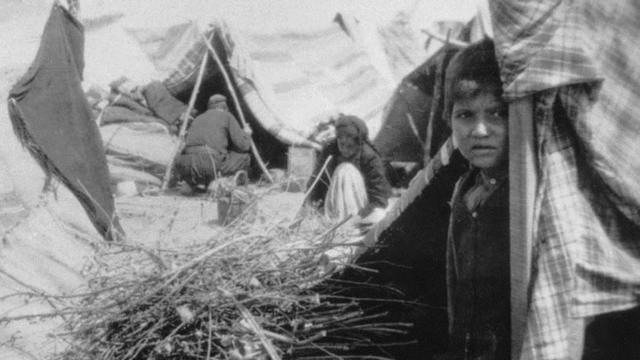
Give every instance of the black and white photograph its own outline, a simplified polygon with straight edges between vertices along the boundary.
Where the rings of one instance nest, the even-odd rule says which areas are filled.
[[[640,1],[629,0],[0,0],[0,360],[640,360],[640,45]]]

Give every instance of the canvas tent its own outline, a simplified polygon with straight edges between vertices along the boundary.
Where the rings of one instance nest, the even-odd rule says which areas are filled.
[[[422,59],[418,62],[402,77],[386,107],[382,117],[381,131],[374,137],[373,143],[382,155],[390,161],[416,163],[419,168],[435,154],[448,136],[448,127],[439,117],[442,106],[442,98],[439,93],[444,74],[444,66],[455,52],[456,46],[444,47],[443,41],[427,37],[422,50],[424,54]],[[438,35],[448,34],[451,40],[460,43],[467,43],[479,40],[484,36],[483,26],[477,17],[464,23],[458,21],[438,22],[431,32]]]
[[[156,74],[172,95],[186,103],[195,83],[201,59],[209,51],[204,42],[208,39],[231,76],[231,85],[237,93],[242,114],[253,128],[258,151],[271,167],[285,168],[287,146],[320,147],[319,143],[309,138],[320,124],[325,124],[340,112],[358,115],[366,121],[373,136],[377,133],[385,120],[397,114],[389,111],[389,100],[396,85],[405,74],[422,61],[423,50],[415,34],[400,17],[388,25],[376,27],[356,20],[353,16],[339,14],[335,21],[311,30],[287,30],[257,33],[241,30],[219,19],[205,25],[202,21],[182,20],[154,25],[125,17],[114,21],[106,27],[117,29],[111,36],[120,39],[124,32],[127,39],[116,40],[128,46],[134,41],[144,54],[144,61],[135,61],[142,54],[133,50],[130,56],[137,67],[147,61],[153,65]],[[153,176],[150,181],[157,182],[161,171],[148,172],[146,168],[160,169],[168,164],[171,146],[155,146],[172,143],[172,137],[149,130],[129,126],[102,124],[101,133],[110,141],[105,143],[112,172],[129,173],[132,167]],[[214,93],[223,93],[231,102],[232,96],[217,64],[210,60],[194,107],[200,111],[204,110],[207,98]],[[402,132],[384,136],[387,141],[408,144],[415,139],[408,122],[393,125]],[[122,153],[131,153],[146,165],[142,167],[123,158]],[[403,160],[396,152],[382,152],[390,161]],[[90,35],[97,41],[109,33],[103,29],[96,30],[104,35]],[[151,142],[129,140],[144,137],[157,139]],[[89,74],[89,78],[95,81],[100,77]],[[239,117],[235,106],[231,106],[232,112]],[[150,156],[148,148],[157,155]],[[388,125],[384,132],[391,133]],[[139,172],[135,179],[143,178]]]
[[[561,359],[578,358],[582,349],[579,340],[585,329],[585,320],[597,315],[637,307],[638,278],[640,259],[637,242],[640,232],[637,179],[640,169],[636,154],[638,149],[638,76],[640,65],[633,39],[638,32],[639,7],[634,1],[620,1],[604,3],[595,1],[569,2],[546,1],[531,3],[512,1],[491,1],[489,12],[506,95],[510,103],[510,191],[511,225],[512,359]],[[402,244],[409,245],[403,264],[415,260],[411,249],[419,239],[430,244],[443,243],[442,232],[435,231],[426,236],[415,229],[416,213],[429,214],[439,220],[430,210],[442,205],[443,201],[420,202],[439,185],[437,167],[442,172],[454,165],[452,147],[446,144],[431,160],[431,164],[415,177],[409,189],[381,223],[368,234],[368,242],[379,245],[364,254],[364,258],[380,260],[376,255],[394,247],[399,238],[413,237],[414,242],[403,240]],[[435,266],[435,271],[444,276],[444,268]],[[593,24],[608,24],[605,28]]]

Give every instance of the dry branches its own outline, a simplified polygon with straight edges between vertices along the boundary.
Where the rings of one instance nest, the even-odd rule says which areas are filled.
[[[323,285],[335,267],[328,266],[325,253],[337,243],[346,242],[346,234],[337,226],[318,216],[313,216],[293,230],[285,224],[256,224],[240,218],[204,244],[176,250],[139,249],[115,244],[89,269],[89,287],[70,316],[67,336],[70,348],[61,358],[70,360],[79,359],[279,359],[283,358],[310,359],[338,358],[356,348],[373,346],[370,336],[405,331],[407,324],[388,323],[380,319],[385,314],[365,314],[356,299],[334,295],[330,287]]]

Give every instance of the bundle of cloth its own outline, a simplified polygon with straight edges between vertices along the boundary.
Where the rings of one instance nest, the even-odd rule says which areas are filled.
[[[183,116],[187,109],[187,105],[173,96],[161,81],[154,81],[142,86],[133,83],[124,77],[111,82],[109,91],[93,86],[87,91],[86,95],[92,107],[101,133],[109,167],[112,184],[116,193],[120,183],[135,183],[136,193],[161,186],[162,177],[173,156],[173,152],[178,142],[177,136]],[[193,110],[190,116],[196,115]]]

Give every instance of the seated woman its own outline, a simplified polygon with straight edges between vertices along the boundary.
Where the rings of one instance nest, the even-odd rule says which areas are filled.
[[[391,187],[385,175],[383,160],[368,140],[368,130],[364,121],[355,116],[345,115],[340,115],[336,122],[336,139],[328,143],[323,149],[317,159],[315,169],[309,181],[308,186],[315,184],[309,195],[308,201],[320,208],[324,207],[325,213],[328,217],[342,219],[349,215],[358,215],[362,218],[373,217],[380,218],[388,204],[388,200],[391,194]],[[331,157],[324,172],[323,167],[330,155]]]

